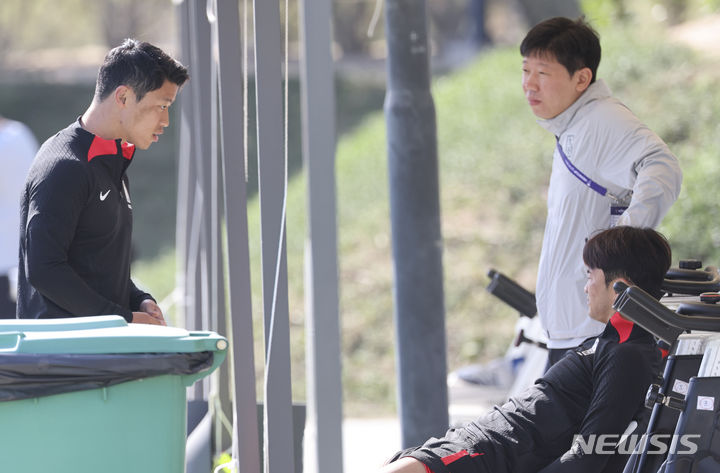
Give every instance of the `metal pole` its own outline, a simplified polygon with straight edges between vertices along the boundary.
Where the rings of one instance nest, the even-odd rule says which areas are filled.
[[[190,255],[189,250],[189,243],[191,231],[190,223],[192,218],[191,212],[194,195],[194,186],[195,178],[192,160],[192,151],[193,141],[191,137],[191,128],[193,113],[193,82],[184,85],[184,93],[179,97],[180,111],[180,133],[178,153],[178,191],[176,221],[176,286],[182,291],[180,299],[176,306],[176,323],[186,326],[185,321],[189,312],[190,300],[191,277],[188,273]],[[188,1],[177,2],[176,10],[179,23],[181,50],[181,59],[184,64],[190,65],[191,55],[191,32]]]
[[[212,123],[212,103],[213,99],[210,25],[207,18],[205,0],[193,0],[192,14],[195,18],[194,24],[197,29],[197,46],[193,77],[197,84],[196,95],[198,102],[196,106],[196,117],[200,134],[199,151],[195,158],[199,186],[202,190],[200,238],[200,291],[201,297],[199,313],[195,316],[197,325],[193,328],[202,330],[210,327],[211,312],[213,307],[211,288],[214,268],[212,257],[213,233],[212,229],[213,209],[212,205],[214,192],[213,183],[212,169],[208,169],[207,162],[212,162],[212,147],[218,136],[213,136]],[[203,399],[207,399],[209,395],[209,378],[202,379]]]
[[[188,291],[190,299],[189,307],[190,313],[186,314],[185,326],[192,330],[200,330],[208,326],[209,310],[209,287],[208,283],[209,261],[209,251],[211,239],[208,216],[210,212],[210,183],[209,174],[204,167],[204,160],[210,157],[210,67],[210,30],[205,11],[205,2],[201,0],[188,0],[188,14],[191,38],[190,45],[190,60],[193,85],[191,89],[193,102],[192,129],[193,155],[191,159],[195,180],[189,184],[194,187],[190,228],[190,237],[188,266],[192,285]],[[207,384],[205,380],[189,389],[189,399],[206,399]]]
[[[301,68],[301,91],[303,138],[303,155],[306,177],[308,219],[305,254],[306,348],[307,394],[307,420],[304,441],[304,470],[310,472],[343,472],[342,439],[342,395],[337,256],[335,174],[335,132],[334,73],[331,52],[331,0],[303,0],[300,8],[302,53]]]
[[[210,55],[211,59],[210,82],[210,151],[209,202],[210,206],[209,221],[210,225],[209,260],[210,287],[209,292],[209,325],[202,328],[217,331],[221,320],[225,320],[224,267],[220,254],[222,243],[222,217],[223,211],[220,198],[222,190],[220,180],[219,127],[218,86],[219,64],[218,26],[215,15],[215,4],[217,0],[207,0],[206,14],[210,27]]]
[[[182,299],[183,321],[186,327],[193,329],[209,328],[202,318],[208,314],[208,267],[206,246],[210,243],[205,236],[207,214],[204,196],[208,194],[203,177],[202,156],[207,156],[207,147],[212,142],[208,128],[209,109],[205,94],[210,90],[208,81],[209,67],[203,68],[201,64],[209,49],[209,39],[207,23],[198,11],[198,0],[189,0],[179,3],[182,24],[181,37],[185,61],[194,76],[181,98],[183,105],[182,109],[178,201],[178,270],[185,274],[179,278],[183,289]],[[188,437],[188,455],[186,459],[186,468],[190,473],[207,467],[211,464],[210,431],[198,426],[209,426],[206,401],[210,383],[205,380],[188,389],[188,420],[203,418]]]
[[[446,349],[444,311],[443,280],[435,111],[430,89],[429,56],[426,19],[426,4],[424,0],[386,0],[386,20],[388,89],[384,105],[387,125],[392,235],[395,282],[394,290],[399,402],[402,426],[402,443],[405,448],[420,444],[430,437],[442,435],[448,427],[448,403],[446,377]]]
[[[233,416],[235,448],[241,471],[251,473],[259,473],[260,466],[258,426],[255,387],[255,377],[250,268],[247,214],[247,203],[243,148],[243,110],[245,106],[242,93],[238,93],[237,84],[241,84],[242,74],[240,50],[247,45],[240,43],[240,22],[237,2],[233,0],[218,0],[215,10],[218,75],[218,85],[220,113],[220,135],[226,231],[226,242],[233,242],[225,247],[228,271],[227,292],[229,323],[232,345],[232,359],[234,411]]]
[[[254,13],[257,129],[258,180],[261,216],[261,237],[263,304],[265,320],[265,352],[266,356],[264,426],[265,471],[272,473],[294,473],[293,423],[290,373],[289,322],[286,249],[284,228],[285,220],[283,215],[286,173],[283,149],[283,115],[281,71],[282,57],[279,3],[265,0],[254,0]]]
[[[226,118],[229,129],[235,128],[242,131],[242,119],[237,120],[238,115],[242,117],[242,97],[238,102],[238,110],[227,111],[227,117],[223,112],[223,108],[219,102],[221,95],[220,76],[221,72],[220,41],[218,7],[222,8],[228,16],[222,18],[223,31],[228,30],[235,33],[234,38],[222,38],[231,43],[222,45],[224,53],[228,46],[237,50],[239,38],[239,15],[235,1],[221,0],[219,7],[217,0],[207,0],[207,14],[211,29],[212,72],[211,77],[211,131],[212,142],[211,151],[212,195],[211,199],[212,211],[211,220],[212,234],[211,259],[213,269],[211,273],[211,330],[227,333],[231,333],[232,325],[226,311],[225,276],[224,272],[228,249],[223,248],[223,230],[230,231],[221,224],[227,212],[227,201],[221,209],[221,191],[224,197],[227,191],[225,185],[232,182],[220,182],[221,174],[225,167],[223,161],[225,157],[223,150],[225,146],[222,142],[222,131]],[[231,389],[229,363],[224,363],[211,377],[211,390],[218,395],[211,410],[215,417],[213,436],[214,455],[218,455],[231,446],[230,432],[224,427],[223,421],[232,418],[232,412],[230,392]],[[243,161],[241,136],[238,148],[231,148],[235,160]],[[235,80],[241,80],[241,70],[232,68],[233,64],[222,65],[227,72],[236,74]],[[245,213],[244,192],[241,201],[232,203],[243,207],[243,217]],[[249,375],[254,379],[254,371]],[[243,240],[232,240],[239,243]],[[247,240],[247,234],[243,237]]]

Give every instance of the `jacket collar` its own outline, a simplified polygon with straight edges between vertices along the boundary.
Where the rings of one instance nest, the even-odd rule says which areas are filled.
[[[96,157],[100,156],[115,155],[121,156],[130,161],[134,155],[135,145],[125,142],[119,139],[113,140],[106,140],[95,135],[88,150],[88,161],[90,161]]]
[[[122,157],[129,161],[133,158],[135,150],[135,145],[125,142],[120,139],[110,140],[104,139],[84,129],[80,123],[80,117],[75,124],[78,132],[86,136],[90,141],[87,154],[88,163],[98,156],[115,156]]]
[[[644,338],[654,339],[652,335],[644,329],[631,321],[626,319],[617,311],[610,319],[606,326],[601,338],[605,338],[613,340],[619,343],[623,343],[629,340],[634,340]]]
[[[598,79],[586,89],[584,93],[571,105],[565,110],[557,116],[550,119],[537,119],[538,124],[558,137],[567,129],[580,108],[593,101],[600,99],[606,98],[611,96],[611,91],[602,79]]]

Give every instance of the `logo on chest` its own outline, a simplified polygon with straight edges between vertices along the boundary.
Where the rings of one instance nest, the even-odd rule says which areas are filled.
[[[565,145],[563,145],[563,149],[569,158],[573,156],[574,154],[574,135],[567,135],[565,138]]]
[[[121,193],[124,197],[126,202],[129,209],[132,209],[131,201],[127,187],[123,181],[123,192]],[[99,198],[100,202],[105,202],[110,194],[112,189],[107,189],[109,190],[99,192]]]

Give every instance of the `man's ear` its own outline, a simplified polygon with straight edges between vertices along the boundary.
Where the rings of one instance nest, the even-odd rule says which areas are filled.
[[[576,90],[579,92],[584,92],[589,86],[592,80],[593,74],[590,68],[586,67],[580,69],[575,72],[576,86]]]
[[[127,102],[130,98],[131,93],[131,89],[124,85],[116,87],[113,97],[116,104],[122,107],[124,107]]]

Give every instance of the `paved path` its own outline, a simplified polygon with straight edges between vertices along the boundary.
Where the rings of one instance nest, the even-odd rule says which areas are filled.
[[[398,420],[393,418],[380,418],[378,419],[346,419],[343,423],[343,439],[344,473],[372,473],[379,469],[387,460],[391,456],[400,449],[400,426]]]
[[[401,432],[399,420],[395,418],[348,418],[343,421],[343,439],[344,473],[373,473],[378,469],[396,452],[401,448]],[[502,401],[504,397],[504,390],[490,387],[481,387],[453,379],[449,384],[450,410],[450,422],[455,425],[474,419],[489,409],[496,402]]]

